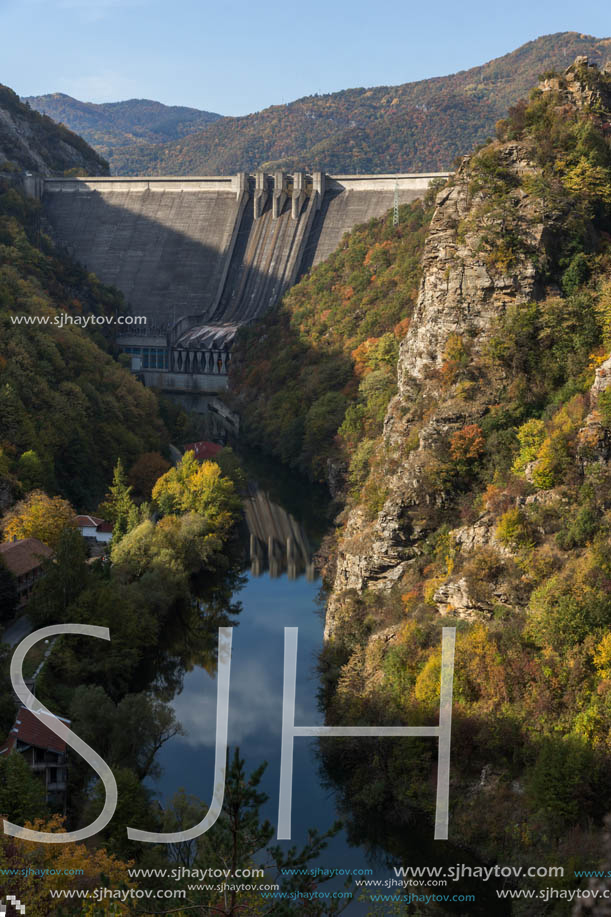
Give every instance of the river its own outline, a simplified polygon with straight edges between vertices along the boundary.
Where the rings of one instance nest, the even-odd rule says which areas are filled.
[[[258,466],[258,487],[253,487],[246,513],[248,528],[243,532],[249,560],[244,582],[231,599],[242,604],[233,633],[229,717],[229,747],[238,746],[250,772],[264,761],[269,762],[260,787],[269,797],[261,814],[277,825],[281,738],[284,636],[284,627],[298,627],[296,725],[323,725],[323,716],[317,703],[318,681],[316,662],[323,643],[324,616],[320,582],[311,565],[311,553],[329,520],[324,516],[328,495],[275,468],[270,477],[264,466]],[[185,732],[168,742],[157,756],[163,772],[154,788],[165,803],[180,787],[208,802],[211,798],[214,764],[216,701],[216,679],[198,664],[184,676],[183,688],[171,701]],[[345,829],[335,836],[318,861],[311,864],[327,869],[374,870],[368,878],[385,881],[395,878],[392,864],[472,862],[463,852],[456,851],[451,844],[433,846],[431,824],[412,826],[404,839],[402,856],[387,856],[379,844],[374,859],[371,842],[350,846]],[[326,785],[317,756],[317,739],[295,738],[291,842],[281,842],[282,848],[305,845],[309,827],[325,833],[341,815],[334,793]],[[355,896],[346,912],[354,916],[372,913],[372,905],[357,901]],[[467,908],[452,906],[440,912],[474,914],[487,912],[471,904]],[[321,884],[320,891],[343,890],[343,878]],[[382,892],[399,891],[395,888],[381,888]],[[429,842],[419,833],[430,834]],[[374,913],[391,913],[385,908]]]

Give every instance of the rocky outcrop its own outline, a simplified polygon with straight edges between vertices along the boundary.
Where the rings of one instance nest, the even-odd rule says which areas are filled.
[[[326,635],[332,637],[346,590],[388,589],[400,581],[410,562],[421,552],[421,541],[439,523],[437,510],[452,501],[452,492],[434,477],[440,448],[455,433],[478,423],[496,402],[505,381],[502,370],[483,359],[498,320],[510,306],[540,298],[546,292],[541,285],[560,217],[524,188],[532,188],[539,169],[526,142],[497,142],[463,161],[453,179],[439,193],[423,257],[423,276],[417,305],[401,347],[398,365],[398,394],[390,404],[385,422],[383,447],[392,471],[385,479],[386,501],[373,521],[360,505],[351,511],[338,546],[336,576],[328,607]],[[442,378],[449,348],[459,346],[468,354],[469,367],[480,367],[468,387]],[[582,72],[588,63],[578,60],[563,79],[574,105],[594,105]],[[443,608],[461,606],[469,615],[473,609],[459,579],[437,594]]]
[[[597,368],[594,382],[590,390],[590,411],[586,418],[584,425],[578,435],[578,446],[580,457],[584,465],[594,462],[611,462],[611,428],[606,424],[599,408],[599,396],[611,386],[611,355]]]
[[[595,112],[608,112],[611,108],[611,86],[606,82],[597,81],[595,85],[588,79],[588,73],[589,61],[587,56],[581,55],[576,58],[574,62],[562,76],[548,78],[541,81],[539,88],[542,92],[558,92],[567,104]],[[611,74],[611,61],[608,61],[602,69],[603,74]]]
[[[538,203],[516,186],[498,212],[484,190],[474,190],[478,164],[477,157],[465,159],[452,182],[439,193],[423,259],[423,278],[416,309],[400,351],[398,366],[398,394],[389,407],[384,429],[385,447],[391,454],[400,456],[407,442],[417,430],[417,444],[386,481],[388,496],[375,521],[368,523],[360,506],[351,513],[338,549],[337,573],[327,616],[327,637],[333,633],[336,609],[341,603],[344,589],[389,588],[400,579],[410,559],[419,552],[419,542],[433,526],[436,506],[442,506],[450,496],[431,481],[435,449],[455,432],[479,421],[496,398],[502,378],[481,377],[464,398],[457,385],[443,391],[439,378],[449,340],[463,341],[472,359],[483,352],[498,316],[512,303],[529,301],[535,294],[538,280],[534,257],[545,257],[546,220]],[[487,209],[487,240],[502,234],[503,210],[509,210],[514,224],[520,228],[523,247],[502,270],[495,263],[492,242],[485,243],[474,215]],[[498,167],[511,177],[536,171],[527,149],[514,142],[497,147]]]
[[[8,165],[13,169],[28,170],[47,176],[64,173],[75,169],[87,175],[107,175],[109,171],[107,162],[80,137],[59,124],[31,109],[20,101],[18,96],[7,87],[0,85],[0,173]]]

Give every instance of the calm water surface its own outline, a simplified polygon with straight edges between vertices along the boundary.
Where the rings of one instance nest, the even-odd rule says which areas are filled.
[[[305,490],[298,480],[278,473],[266,479],[262,469],[258,469],[259,488],[252,488],[252,499],[247,505],[248,530],[244,534],[250,570],[232,600],[242,604],[233,633],[229,720],[229,748],[239,747],[249,772],[265,761],[269,763],[260,787],[270,796],[260,815],[277,825],[283,687],[284,627],[299,628],[296,714],[295,725],[323,725],[323,717],[317,705],[318,680],[315,665],[323,643],[324,621],[319,582],[309,561],[309,548],[325,528],[316,509],[319,492]],[[183,687],[172,703],[186,734],[174,737],[157,756],[163,772],[155,788],[166,803],[180,787],[208,802],[211,798],[213,781],[216,713],[216,678],[198,665],[185,675]],[[372,880],[395,878],[390,863],[448,864],[476,862],[449,843],[441,844],[432,842],[432,824],[410,825],[399,839],[400,859],[378,855],[375,862],[364,846],[350,846],[343,830],[332,840],[315,865],[326,868],[373,869]],[[309,827],[324,833],[340,816],[333,793],[324,785],[316,755],[317,738],[295,738],[291,842],[281,842],[283,847],[305,845]],[[478,904],[466,911],[454,904],[442,913],[490,914],[479,884]],[[352,915],[366,915],[371,908],[353,899],[347,912]],[[320,891],[343,888],[343,879],[321,884]],[[439,892],[463,892],[474,889],[449,887]],[[497,915],[506,912],[495,899]],[[391,848],[397,851],[396,835]]]

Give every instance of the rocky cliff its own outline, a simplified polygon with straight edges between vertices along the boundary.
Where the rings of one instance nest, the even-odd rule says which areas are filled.
[[[380,450],[384,461],[383,487],[385,498],[380,512],[371,520],[362,505],[354,506],[347,517],[337,551],[337,565],[327,616],[326,637],[332,637],[346,591],[388,590],[397,584],[422,550],[422,542],[447,516],[455,499],[455,482],[439,468],[440,458],[455,434],[475,429],[501,399],[512,379],[506,367],[488,359],[491,340],[498,331],[499,320],[518,306],[559,292],[552,275],[566,212],[559,200],[551,207],[541,192],[543,169],[532,143],[510,139],[493,143],[472,156],[465,157],[452,180],[439,193],[423,256],[423,276],[417,305],[401,347],[397,370],[399,392],[389,406]],[[598,109],[607,114],[611,108],[607,81],[601,84],[591,78],[597,70],[580,57],[564,76],[542,80],[538,94],[554,93],[557,105],[581,111]]]
[[[46,176],[56,174],[76,173],[91,175],[108,175],[108,163],[80,137],[48,117],[40,114],[21,102],[16,94],[9,88],[0,84],[0,171],[29,170]]]
[[[450,839],[489,861],[565,863],[565,881],[574,889],[573,868],[596,869],[601,847],[602,814],[611,810],[611,162],[611,74],[579,58],[564,74],[549,76],[497,126],[497,139],[464,159],[450,183],[439,192],[424,250],[419,296],[398,356],[396,396],[391,400],[366,480],[340,517],[327,577],[331,585],[321,666],[327,718],[332,723],[434,724],[438,719],[441,627],[457,627],[450,797]],[[435,756],[421,744],[372,742],[366,756],[356,740],[322,746],[326,768],[343,801],[347,822],[405,863],[414,855],[405,838],[416,815],[430,818]],[[520,916],[541,913],[525,904]]]

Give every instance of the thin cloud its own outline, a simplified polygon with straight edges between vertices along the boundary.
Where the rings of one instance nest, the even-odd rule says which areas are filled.
[[[270,677],[270,671],[263,661],[252,660],[248,662],[232,665],[229,717],[229,745],[242,744],[246,738],[264,733],[281,736],[282,698],[278,689],[277,678]],[[185,735],[178,740],[192,746],[215,747],[216,699],[216,683],[205,672],[189,679],[188,688],[174,700],[173,705],[177,718],[184,727]],[[296,723],[309,723],[312,718],[296,701]]]

